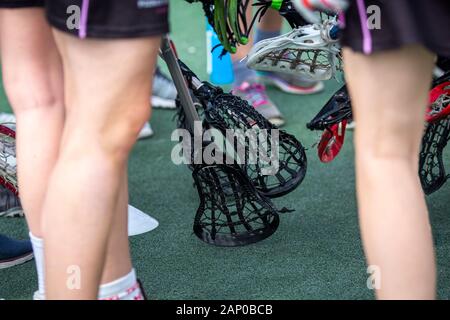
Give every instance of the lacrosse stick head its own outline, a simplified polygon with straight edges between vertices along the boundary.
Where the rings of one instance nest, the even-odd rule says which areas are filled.
[[[246,101],[229,93],[222,92],[210,100],[205,110],[205,119],[212,126],[222,131],[229,141],[231,141],[238,154],[245,154],[244,159],[240,159],[239,163],[243,163],[242,167],[259,192],[268,197],[280,197],[294,190],[303,180],[306,174],[307,160],[304,147],[295,137],[275,127],[261,115]],[[235,134],[241,131],[245,134]],[[228,138],[232,132],[232,139]]]
[[[307,161],[304,147],[295,137],[279,130],[260,114],[246,101],[230,93],[226,93],[220,88],[205,82],[201,82],[187,66],[180,62],[183,73],[195,96],[201,104],[204,110],[203,128],[214,128],[220,130],[227,140],[231,140],[229,133],[237,133],[237,135],[232,135],[232,146],[236,149],[233,153],[239,155],[243,153],[245,157],[240,157],[239,162],[257,189],[267,197],[278,197],[293,191],[303,180],[306,174]],[[250,133],[251,137],[257,135],[257,153],[245,134]],[[178,116],[182,121],[186,121],[186,117]],[[179,108],[180,114],[184,113],[183,108]],[[238,133],[244,130],[244,136]],[[263,144],[259,144],[261,135]],[[186,127],[185,123],[178,125]]]
[[[331,30],[335,26],[328,22],[323,24],[308,25],[297,28],[286,34],[281,36],[261,41],[254,46],[248,55],[247,66],[252,69],[260,71],[265,71],[278,72],[300,76],[316,81],[328,80],[335,76],[336,72],[341,69],[341,64],[340,49],[338,43],[329,37]]]
[[[430,103],[427,109],[426,118],[427,126],[425,134],[422,141],[422,147],[420,155],[419,168],[419,174],[423,189],[426,194],[430,194],[438,190],[449,178],[446,172],[444,161],[444,150],[450,140],[450,73],[446,73],[434,82],[434,88],[430,91],[429,98]]]
[[[219,246],[243,246],[263,240],[270,236],[277,230],[279,223],[278,213],[269,200],[259,194],[243,171],[238,166],[222,165],[213,165],[209,166],[197,166],[193,172],[193,177],[199,193],[200,203],[194,222],[193,230],[197,237],[207,243]]]
[[[340,152],[343,146],[345,137],[345,132],[347,124],[347,119],[333,125],[329,128],[325,129],[318,145],[318,154],[320,161],[324,163],[328,163],[334,160]]]
[[[426,121],[430,123],[438,121],[449,116],[450,116],[450,81],[445,81],[434,87],[430,92],[430,103],[427,109],[426,117]]]
[[[450,70],[450,59],[449,57],[445,57],[439,56],[436,64],[441,70],[445,72],[449,72]],[[447,75],[450,76],[450,74]]]
[[[0,185],[1,185],[8,189],[16,195],[18,195],[17,168],[16,159],[16,151],[15,128],[15,124],[1,124],[0,127]]]
[[[307,128],[311,130],[323,130],[341,122],[344,120],[348,121],[352,119],[352,115],[351,102],[346,86],[345,85],[339,89],[328,101],[315,117],[307,124]]]
[[[320,160],[325,163],[330,162],[336,158],[343,146],[345,138],[346,127],[348,122],[352,117],[351,103],[346,86],[344,86],[336,92],[314,118],[314,119],[307,124],[307,128],[311,130],[324,130],[318,145],[318,155]]]
[[[446,167],[443,156],[445,148],[450,140],[450,116],[447,117],[428,124],[425,134],[422,141],[422,145],[420,154],[419,169],[419,174],[422,186],[425,194],[430,194],[439,190],[450,177],[446,172]]]
[[[197,2],[201,2],[203,7],[204,12],[209,24],[211,25],[216,33],[223,48],[222,56],[227,52],[236,53],[237,47],[239,44],[246,45],[249,41],[248,37],[251,26],[247,21],[246,16],[247,7],[251,4],[251,0],[230,0],[226,1],[222,0],[185,0],[190,3]]]

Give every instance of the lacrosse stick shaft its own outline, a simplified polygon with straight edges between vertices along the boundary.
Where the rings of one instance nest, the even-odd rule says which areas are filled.
[[[195,133],[194,130],[200,126],[194,126],[194,121],[201,121],[196,109],[183,75],[179,65],[177,56],[172,46],[171,41],[168,35],[167,35],[162,38],[161,49],[160,54],[167,66],[171,75],[173,81],[177,90],[182,107],[186,116],[187,124],[192,133],[202,135],[201,129],[200,127],[200,132]]]

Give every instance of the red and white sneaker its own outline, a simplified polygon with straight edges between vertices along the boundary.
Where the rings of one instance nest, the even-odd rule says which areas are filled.
[[[232,92],[234,95],[238,96],[247,101],[263,116],[271,123],[276,126],[280,127],[285,124],[284,118],[278,108],[268,97],[266,91],[266,87],[262,84],[256,82],[246,81],[239,86],[234,88]]]

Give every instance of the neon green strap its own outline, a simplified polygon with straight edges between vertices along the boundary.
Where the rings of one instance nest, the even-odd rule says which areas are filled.
[[[272,8],[278,11],[280,10],[283,3],[283,0],[272,0],[271,7]]]

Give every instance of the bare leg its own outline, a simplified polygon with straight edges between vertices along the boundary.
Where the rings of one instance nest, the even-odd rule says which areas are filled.
[[[266,31],[273,32],[280,31],[282,27],[282,22],[283,22],[282,18],[279,13],[275,10],[269,9],[259,24],[258,28],[261,30]]]
[[[114,268],[118,274],[103,275],[106,254],[111,255],[118,254],[123,256],[127,254],[113,249],[109,246],[115,218],[114,212],[117,207],[129,152],[141,128],[149,116],[148,98],[151,90],[151,79],[161,38],[144,38],[128,40],[81,40],[59,32],[54,32],[64,63],[67,115],[60,155],[51,179],[44,207],[45,213],[43,226],[46,245],[46,268],[52,272],[47,274],[47,291],[49,299],[96,299],[101,278],[116,279],[129,272],[130,260],[122,261],[123,267]],[[79,271],[80,287],[73,290],[67,286],[68,270]],[[113,243],[127,243],[128,239],[125,232],[120,232],[121,240]]]
[[[378,266],[381,273],[381,288],[376,292],[379,299],[431,299],[435,297],[435,279],[436,275],[432,239],[425,199],[418,178],[418,157],[424,122],[424,111],[427,104],[427,97],[430,84],[434,58],[430,52],[419,46],[409,46],[401,49],[367,56],[355,53],[348,49],[344,51],[345,71],[353,103],[355,119],[358,124],[355,137],[356,151],[357,194],[358,198],[360,223],[365,250],[369,264]]]
[[[117,201],[111,229],[107,246],[107,250],[105,264],[102,275],[101,284],[108,283],[115,280],[119,277],[130,272],[132,266],[128,240],[128,178],[125,170],[121,183],[120,181],[120,189]]]
[[[62,63],[52,36],[51,30],[45,19],[44,10],[35,8],[0,10],[0,24],[1,56],[4,82],[7,95],[17,119],[17,153],[19,186],[21,199],[30,229],[35,236],[41,237],[41,211],[49,177],[57,158],[64,121],[64,108]]]

